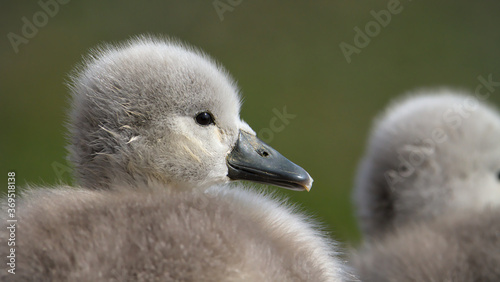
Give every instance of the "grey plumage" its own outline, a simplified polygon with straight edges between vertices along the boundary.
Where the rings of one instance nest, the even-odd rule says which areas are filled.
[[[500,205],[500,193],[498,177],[500,170],[500,117],[494,109],[477,98],[464,93],[447,90],[414,92],[410,97],[394,102],[376,121],[372,130],[367,150],[358,170],[354,192],[354,196],[359,224],[365,237],[376,237],[408,222],[429,219],[451,210],[475,209],[490,205]]]
[[[408,224],[402,228],[398,228],[392,233],[378,240],[364,246],[356,255],[352,256],[351,261],[361,281],[378,282],[386,281],[394,282],[417,281],[453,281],[457,282],[482,281],[500,281],[500,208],[477,211],[460,212],[447,214],[432,220]]]
[[[392,104],[376,122],[369,141],[368,150],[358,172],[355,198],[358,208],[358,218],[366,240],[363,245],[352,257],[352,263],[361,281],[498,281],[500,277],[500,173],[500,117],[494,109],[476,97],[447,90],[422,92]]]
[[[17,270],[16,281],[306,281],[341,281],[352,279],[336,255],[336,245],[326,237],[310,219],[269,196],[249,190],[240,185],[230,188],[224,185],[230,181],[228,166],[240,163],[241,153],[230,161],[227,157],[247,139],[254,159],[288,165],[295,170],[275,175],[266,171],[248,170],[234,176],[261,182],[286,183],[285,187],[310,189],[313,179],[304,171],[255,138],[255,132],[239,118],[240,101],[236,87],[224,70],[200,52],[175,42],[142,37],[116,47],[109,46],[95,51],[74,75],[72,85],[72,110],[70,116],[70,159],[75,165],[75,175],[81,188],[60,187],[52,189],[33,189],[26,192],[18,206]],[[209,112],[215,121],[204,126],[196,120],[199,112]],[[5,244],[6,234],[2,227],[0,244]],[[232,167],[232,171],[246,168]],[[5,279],[13,277],[3,273]]]
[[[69,150],[71,160],[75,167],[76,178],[82,186],[94,188],[107,187],[118,182],[130,185],[157,183],[167,183],[172,186],[204,187],[227,180],[226,155],[236,141],[239,128],[253,133],[251,128],[239,119],[240,102],[236,86],[223,69],[201,52],[172,41],[164,41],[145,37],[130,41],[117,47],[109,46],[99,49],[86,59],[85,63],[74,76],[72,82],[72,100],[73,104],[69,126],[71,134]],[[195,114],[210,110],[217,122],[215,127],[200,127],[194,121]]]
[[[335,260],[331,242],[305,217],[296,213],[284,203],[250,190],[220,186],[213,187],[204,194],[194,190],[184,191],[173,191],[151,186],[146,189],[111,191],[91,191],[84,189],[59,188],[46,190],[35,189],[24,196],[25,201],[19,207],[16,246],[17,263],[15,277],[3,270],[0,275],[1,282],[12,278],[16,281],[342,281],[345,274],[342,265]],[[1,238],[8,238],[8,231],[4,227],[0,231]],[[0,254],[5,260],[8,248],[0,248]]]

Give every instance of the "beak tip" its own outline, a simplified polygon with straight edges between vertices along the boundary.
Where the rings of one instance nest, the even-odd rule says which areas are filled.
[[[309,192],[311,190],[313,182],[314,182],[313,178],[308,175],[308,179],[307,183],[304,184],[304,187],[307,192]]]

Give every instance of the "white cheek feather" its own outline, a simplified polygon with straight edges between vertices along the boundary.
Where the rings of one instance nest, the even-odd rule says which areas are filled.
[[[223,141],[224,142],[222,134],[224,133],[220,131],[222,130],[218,128],[214,128],[213,133],[214,131],[214,134],[222,145]]]
[[[180,136],[182,136],[184,140],[180,141],[179,143],[184,150],[185,151],[194,159],[201,164],[202,162],[200,158],[196,153],[200,154],[201,153],[206,155],[210,155],[210,153],[205,147],[202,141],[195,137],[191,136],[188,134],[184,134]]]
[[[128,144],[138,139],[140,137],[136,136],[134,136],[131,138],[130,139],[127,143]]]
[[[186,144],[182,144],[182,148],[195,160],[199,163],[201,163],[201,159],[195,154],[191,151],[191,150]]]

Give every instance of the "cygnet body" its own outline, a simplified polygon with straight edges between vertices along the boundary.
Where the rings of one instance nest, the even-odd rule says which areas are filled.
[[[306,217],[297,213],[284,202],[273,199],[267,195],[239,187],[213,186],[203,194],[195,190],[176,192],[162,187],[115,191],[66,188],[34,189],[27,194],[29,203],[22,203],[19,207],[16,242],[16,260],[15,276],[3,270],[0,275],[1,281],[267,281],[345,281],[351,278],[340,261],[336,259],[335,245]],[[2,227],[1,238],[8,238],[10,231]],[[0,252],[4,260],[9,254],[8,248],[2,248]]]
[[[409,223],[385,236],[364,245],[362,249],[351,257],[351,261],[357,275],[361,281],[373,282],[442,281],[464,282],[475,281],[494,282],[500,280],[500,207],[478,210],[464,211],[444,214],[439,217],[425,221]]]
[[[367,150],[358,170],[354,194],[359,224],[365,236],[372,237],[380,235],[408,222],[430,219],[448,211],[468,209],[480,209],[486,206],[496,206],[500,204],[500,184],[499,180],[500,164],[500,117],[494,109],[476,97],[448,90],[414,92],[410,97],[393,103],[376,121],[371,134]]]
[[[360,250],[352,256],[352,263],[361,281],[498,281],[500,277],[499,267],[500,263],[500,206],[500,117],[496,111],[477,97],[447,90],[420,92],[391,105],[375,124],[365,157],[360,167],[355,194],[359,221],[366,240]]]
[[[336,255],[335,246],[308,218],[295,212],[284,203],[240,185],[226,186],[227,181],[240,179],[269,184],[296,190],[310,190],[312,179],[305,170],[294,164],[257,138],[254,131],[239,118],[240,99],[235,85],[223,69],[202,53],[178,43],[143,37],[115,47],[105,47],[94,52],[74,75],[72,86],[73,105],[69,126],[71,135],[69,150],[79,188],[29,189],[18,203],[17,263],[16,276],[2,272],[2,280],[12,278],[18,281],[296,281],[342,281],[350,279]],[[3,227],[0,243],[6,244],[7,233]],[[1,255],[5,258],[8,250],[1,248]]]

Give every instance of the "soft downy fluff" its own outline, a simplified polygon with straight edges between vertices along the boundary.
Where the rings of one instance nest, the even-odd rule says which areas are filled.
[[[95,50],[74,74],[72,80],[72,108],[68,125],[70,132],[70,161],[74,164],[77,187],[36,188],[27,190],[19,200],[17,249],[18,267],[16,276],[2,276],[2,280],[14,277],[18,281],[336,281],[354,280],[337,255],[337,247],[310,218],[296,211],[284,202],[239,184],[227,185],[231,180],[243,179],[298,190],[310,190],[312,179],[306,171],[291,162],[255,136],[255,132],[239,116],[240,100],[236,86],[223,69],[202,53],[176,41],[140,37],[115,47],[108,46]],[[5,243],[5,228],[1,228],[0,245]]]
[[[374,237],[390,232],[394,226],[400,226],[409,222],[433,218],[448,211],[468,209],[480,209],[486,206],[496,206],[500,204],[500,184],[499,180],[500,166],[500,117],[494,109],[476,97],[470,96],[463,92],[442,89],[434,91],[423,91],[412,93],[407,97],[395,101],[375,121],[368,144],[367,150],[358,170],[354,192],[354,196],[359,224],[363,233],[367,238]]]
[[[477,97],[450,90],[420,91],[391,104],[375,123],[366,154],[359,168],[354,196],[357,204],[358,219],[365,238],[362,247],[351,256],[353,266],[361,281],[498,281],[500,277],[499,267],[500,261],[500,204],[500,117],[496,110]]]
[[[16,245],[17,264],[15,277],[4,271],[0,275],[2,281],[53,281],[280,281],[346,281],[352,279],[342,262],[336,258],[335,243],[329,239],[311,219],[299,213],[284,201],[237,185],[236,187],[214,186],[204,193],[195,190],[179,191],[167,190],[163,187],[150,187],[146,189],[132,189],[121,187],[120,192],[103,190],[95,191],[81,188],[63,187],[49,189],[35,188],[26,191],[19,206]],[[1,228],[0,238],[8,238],[8,229]],[[8,254],[8,248],[1,248],[0,253],[4,259]]]

